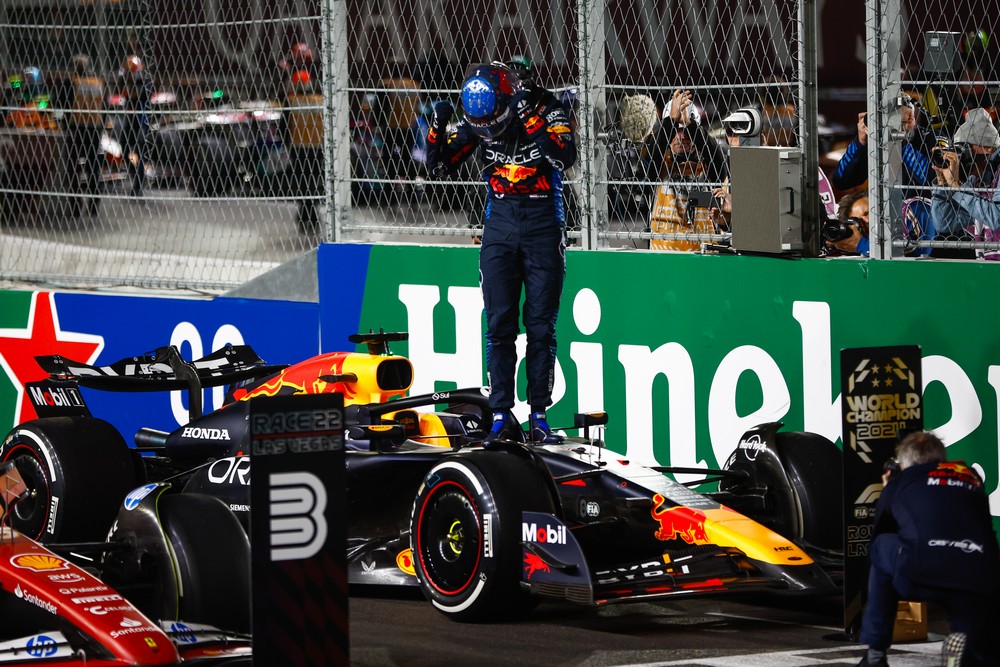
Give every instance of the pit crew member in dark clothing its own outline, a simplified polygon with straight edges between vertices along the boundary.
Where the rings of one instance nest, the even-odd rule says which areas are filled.
[[[545,411],[552,402],[556,349],[556,321],[565,272],[563,173],[576,161],[576,147],[568,110],[551,92],[537,86],[524,86],[512,69],[500,62],[470,67],[461,91],[464,116],[450,131],[448,125],[455,110],[449,102],[437,102],[427,139],[429,175],[438,178],[455,173],[458,167],[478,149],[488,196],[480,257],[480,280],[487,320],[486,351],[493,425],[487,440],[519,438],[520,426],[511,412],[516,399],[516,339],[519,332],[519,304],[524,290],[523,320],[527,339],[526,364],[527,369],[530,437],[533,441],[558,442],[562,438],[550,430]]]
[[[864,612],[860,640],[870,648],[858,666],[888,665],[885,655],[891,643],[898,600],[927,601],[942,605],[946,609],[953,636],[944,648],[960,643],[958,633],[964,634],[966,642],[964,656],[960,656],[961,665],[998,665],[998,643],[989,635],[996,628],[993,609],[1000,589],[1000,552],[983,483],[975,471],[961,461],[947,462],[944,444],[930,432],[915,432],[905,437],[896,447],[897,472],[886,473],[882,493],[877,503],[872,542],[869,547],[870,568],[867,605]]]

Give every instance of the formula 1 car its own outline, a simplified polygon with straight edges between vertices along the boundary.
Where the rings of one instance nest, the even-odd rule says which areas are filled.
[[[269,366],[246,346],[227,347],[197,361],[185,362],[173,347],[99,368],[53,356],[38,359],[51,378],[28,388],[40,419],[17,426],[2,444],[0,460],[16,462],[34,494],[14,516],[15,525],[44,541],[65,540],[68,534],[101,532],[119,516],[108,543],[121,545],[104,562],[103,576],[118,587],[157,590],[141,558],[144,529],[129,505],[153,506],[188,496],[221,498],[245,528],[249,523],[249,403],[269,396],[340,393],[344,401],[348,534],[347,555],[349,583],[418,586],[439,611],[458,620],[486,620],[520,614],[544,596],[593,605],[685,595],[769,591],[824,594],[836,590],[842,572],[841,453],[831,441],[813,434],[779,432],[780,424],[765,424],[746,433],[722,469],[712,471],[637,465],[606,449],[600,435],[608,417],[602,414],[577,414],[572,427],[581,434],[547,446],[522,438],[484,444],[489,395],[482,387],[408,396],[414,373],[408,358],[391,354],[388,342],[406,339],[406,334],[378,332],[350,337],[368,352],[330,352],[287,367]],[[170,432],[141,428],[131,449],[110,424],[87,414],[78,386],[120,390],[189,389],[190,422]],[[230,385],[225,406],[200,415],[200,387]],[[108,478],[125,479],[100,498],[87,497],[82,479]],[[87,502],[105,521],[81,527],[78,506]],[[152,593],[139,602],[140,608],[155,614],[165,604]],[[704,480],[680,484],[671,474],[705,474]],[[201,621],[201,604],[181,606]],[[63,414],[50,416],[54,404]]]
[[[205,665],[250,666],[250,636],[233,634],[206,625],[176,621],[154,622],[116,590],[74,561],[91,545],[65,545],[64,550],[76,550],[73,555],[65,556],[44,546],[4,525],[0,531],[0,609],[4,620],[0,633],[0,664],[91,665],[174,665],[189,662]],[[14,462],[0,464],[0,519],[30,494]],[[192,515],[176,518],[181,523],[191,523]],[[180,552],[190,545],[174,542]]]

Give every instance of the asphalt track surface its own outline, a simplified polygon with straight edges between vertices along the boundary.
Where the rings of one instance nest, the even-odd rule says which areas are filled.
[[[560,667],[662,666],[715,667],[794,667],[856,665],[866,649],[843,635],[840,596],[816,600],[781,598],[708,598],[620,605],[599,609],[544,602],[521,622],[486,625],[456,623],[445,618],[414,591],[414,595],[353,590],[350,602],[351,664],[361,666],[483,666],[502,665]],[[891,667],[927,667],[941,665],[941,641],[948,631],[946,621],[937,609],[931,608],[928,641],[894,645],[888,656]]]

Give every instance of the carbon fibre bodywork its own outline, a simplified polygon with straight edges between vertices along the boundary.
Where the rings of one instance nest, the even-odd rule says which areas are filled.
[[[638,465],[607,449],[599,437],[607,415],[576,415],[581,437],[567,437],[561,445],[509,440],[483,444],[489,414],[487,390],[477,387],[408,397],[414,371],[406,358],[389,354],[388,340],[401,340],[406,334],[369,334],[351,338],[368,346],[368,353],[331,352],[288,367],[270,367],[247,348],[226,348],[195,362],[185,362],[164,347],[137,365],[135,358],[100,368],[48,358],[49,382],[138,390],[230,385],[226,406],[204,415],[193,410],[190,422],[170,432],[141,429],[134,440],[143,453],[144,483],[170,479],[171,491],[211,495],[222,500],[247,530],[250,516],[249,401],[279,395],[339,393],[344,396],[348,531],[347,560],[349,583],[419,587],[442,612],[461,619],[490,618],[489,608],[518,601],[508,596],[552,597],[590,605],[681,596],[761,591],[825,594],[837,589],[840,573],[838,498],[827,493],[839,485],[839,449],[819,436],[779,433],[780,424],[766,424],[745,434],[722,470],[695,470]],[[683,484],[673,478],[677,473],[705,475],[699,482]],[[815,470],[802,462],[813,457],[823,465]],[[83,409],[72,418],[93,420]]]

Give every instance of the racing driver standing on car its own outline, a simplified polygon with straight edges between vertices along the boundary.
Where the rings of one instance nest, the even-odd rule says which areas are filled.
[[[497,62],[470,66],[460,92],[464,116],[449,130],[454,110],[448,101],[437,102],[427,138],[429,175],[439,178],[453,173],[478,147],[488,194],[480,254],[480,281],[487,321],[486,348],[488,377],[493,424],[487,440],[520,439],[520,425],[512,414],[516,393],[516,339],[519,332],[519,304],[524,290],[523,322],[527,339],[526,361],[531,441],[550,443],[562,441],[560,436],[551,432],[544,412],[551,403],[556,353],[556,322],[565,273],[565,210],[563,194],[563,173],[576,161],[576,147],[568,110],[551,92],[534,85],[524,85],[509,66]]]

